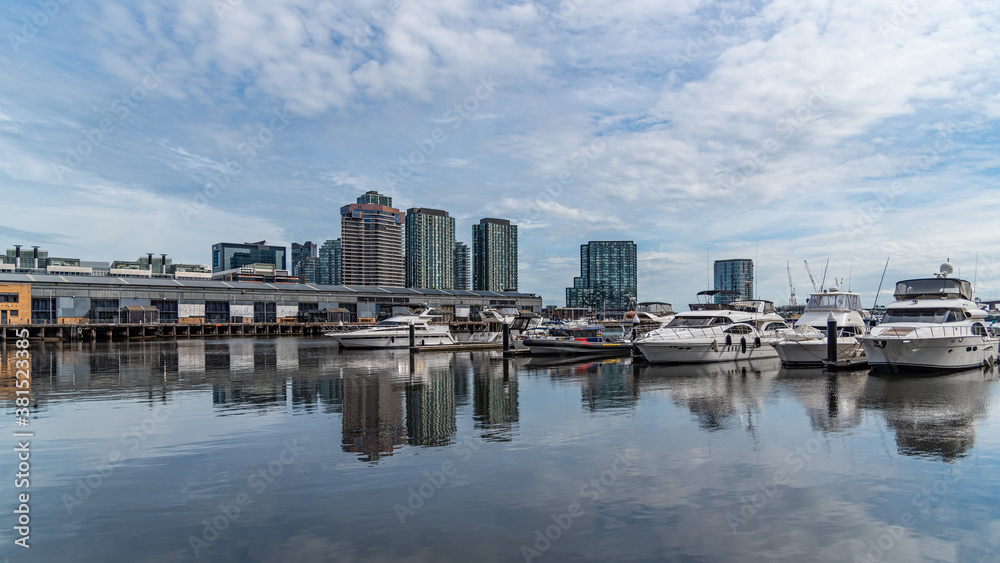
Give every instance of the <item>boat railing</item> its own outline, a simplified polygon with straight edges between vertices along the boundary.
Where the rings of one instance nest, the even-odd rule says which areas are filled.
[[[961,325],[959,326],[931,326],[909,327],[889,327],[879,332],[875,337],[887,336],[921,338],[932,338],[961,337],[977,335],[986,336],[987,334],[984,326],[981,333],[976,331],[974,326]]]

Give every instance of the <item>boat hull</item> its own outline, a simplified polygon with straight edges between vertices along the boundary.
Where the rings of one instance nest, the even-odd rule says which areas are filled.
[[[341,347],[349,349],[376,349],[409,348],[409,335],[389,334],[354,334],[349,333],[328,334],[336,340]],[[456,343],[455,339],[448,333],[438,333],[434,334],[416,334],[415,345],[420,347],[425,346],[451,345]]]
[[[997,354],[997,340],[976,335],[960,336],[919,338],[872,336],[861,339],[870,366],[875,373],[894,375],[913,373],[922,374],[946,373],[971,369],[995,361]]]
[[[709,363],[756,359],[777,358],[778,355],[774,347],[765,342],[756,347],[752,341],[745,346],[740,343],[729,345],[721,344],[715,341],[667,340],[664,341],[636,342],[638,348],[650,363],[674,364],[691,363]]]
[[[632,348],[631,343],[606,342],[594,342],[571,340],[526,339],[520,342],[528,348],[532,355],[545,356],[568,356],[572,355],[587,356],[600,356],[619,357],[630,356]]]
[[[827,358],[827,347],[828,343],[826,337],[806,340],[779,340],[774,346],[783,366],[800,368],[821,367],[825,365]],[[865,354],[860,342],[855,338],[850,337],[846,338],[838,338],[837,347],[837,363],[857,363],[865,360]]]

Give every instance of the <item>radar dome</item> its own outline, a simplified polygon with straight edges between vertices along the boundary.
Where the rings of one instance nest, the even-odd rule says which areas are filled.
[[[948,275],[954,272],[954,267],[948,262],[943,262],[940,267],[940,272],[945,275]]]

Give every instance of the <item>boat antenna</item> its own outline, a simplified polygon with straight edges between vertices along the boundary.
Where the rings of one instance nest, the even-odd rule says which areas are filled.
[[[852,280],[853,260],[853,256],[852,255],[850,262],[849,269],[848,288],[848,292],[852,291],[851,290]]]
[[[887,259],[879,285],[872,308],[871,313],[874,317],[875,310],[877,307],[877,303],[880,293],[881,288],[883,283],[890,257],[887,257]]]
[[[973,294],[975,293],[975,289],[977,280],[978,266],[978,250],[976,254],[975,266],[974,275],[973,290]]]

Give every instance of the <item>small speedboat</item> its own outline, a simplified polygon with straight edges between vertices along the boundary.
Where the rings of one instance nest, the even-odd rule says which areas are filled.
[[[567,356],[571,355],[590,356],[627,356],[631,354],[632,343],[624,340],[613,340],[603,337],[604,328],[598,325],[557,325],[545,326],[546,334],[537,336],[528,334],[522,341],[523,345],[529,349],[532,355],[556,355]]]

